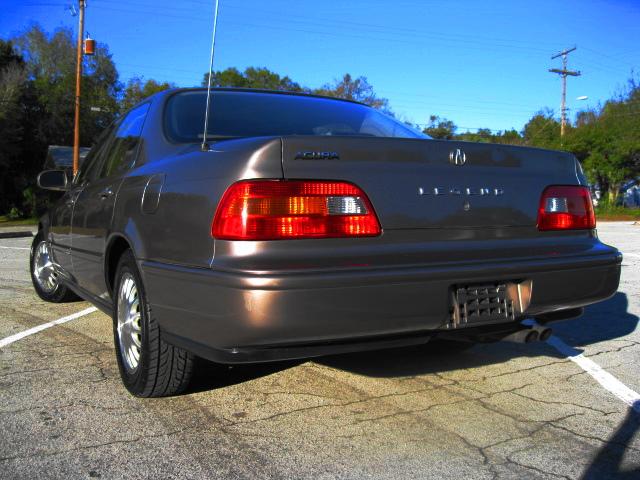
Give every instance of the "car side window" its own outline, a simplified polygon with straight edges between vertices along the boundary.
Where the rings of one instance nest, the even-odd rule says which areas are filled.
[[[110,142],[111,137],[119,122],[116,121],[110,125],[101,133],[96,142],[84,160],[80,168],[77,176],[74,180],[74,183],[79,184],[95,179],[99,171],[102,164],[101,159],[102,158],[106,147]]]
[[[113,138],[109,143],[100,174],[100,178],[108,177],[125,171],[132,167],[135,159],[143,126],[150,104],[146,103],[137,107],[129,112],[120,123]]]

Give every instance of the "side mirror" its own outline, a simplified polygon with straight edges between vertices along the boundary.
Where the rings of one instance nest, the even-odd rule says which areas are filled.
[[[37,183],[40,188],[49,190],[58,191],[65,191],[69,189],[67,175],[64,170],[45,170],[38,175],[37,179]]]

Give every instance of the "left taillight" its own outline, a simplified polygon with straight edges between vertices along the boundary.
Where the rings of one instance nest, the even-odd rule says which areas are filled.
[[[274,240],[316,238],[362,237],[381,235],[381,227],[372,205],[365,193],[357,186],[347,182],[335,181],[293,180],[244,180],[231,185],[224,194],[219,204],[212,224],[211,233],[214,238],[228,240]]]
[[[541,197],[538,212],[538,230],[560,230],[593,229],[596,225],[595,215],[589,189],[583,186],[549,186],[544,191]]]

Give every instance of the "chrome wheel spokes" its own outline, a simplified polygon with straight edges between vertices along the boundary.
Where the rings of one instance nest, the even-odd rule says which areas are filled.
[[[142,331],[139,293],[133,275],[127,272],[122,277],[117,299],[117,331],[120,350],[126,369],[130,372],[135,371],[139,365],[142,345]]]
[[[34,253],[33,268],[34,277],[42,290],[47,293],[51,293],[58,287],[58,279],[57,274],[55,271],[49,248],[46,242],[43,241],[38,244]]]

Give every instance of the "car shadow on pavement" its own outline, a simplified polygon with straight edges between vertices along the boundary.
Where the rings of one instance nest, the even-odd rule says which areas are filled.
[[[619,479],[623,480],[628,479],[636,479],[640,478],[640,467],[625,468],[623,465],[624,456],[627,451],[625,447],[631,443],[635,434],[640,428],[640,414],[636,412],[633,408],[629,408],[627,415],[618,428],[611,436],[605,444],[598,450],[593,459],[580,478],[582,480]],[[640,405],[640,401],[637,401],[634,406],[637,409]]]
[[[517,357],[533,357],[546,356],[562,358],[561,354],[548,344],[541,342],[522,344],[506,342],[478,345],[464,352],[448,351],[435,343],[387,350],[339,355],[321,358],[314,361],[325,365],[363,375],[375,377],[402,377],[478,367],[501,363]],[[619,292],[608,300],[586,308],[583,316],[575,319],[550,324],[554,331],[565,343],[578,349],[583,346],[622,337],[634,331],[639,321],[639,317],[628,312],[628,300],[626,294]]]
[[[197,362],[193,378],[190,383],[189,387],[184,393],[185,395],[222,388],[246,382],[273,374],[296,366],[304,361],[288,361],[269,363],[229,365],[221,365],[197,357],[196,362]]]
[[[555,335],[559,336],[564,342],[571,346],[578,347],[623,337],[634,331],[640,319],[628,311],[628,300],[627,295],[618,291],[613,297],[606,301],[587,307],[583,316],[572,320],[563,321],[551,324]]]

